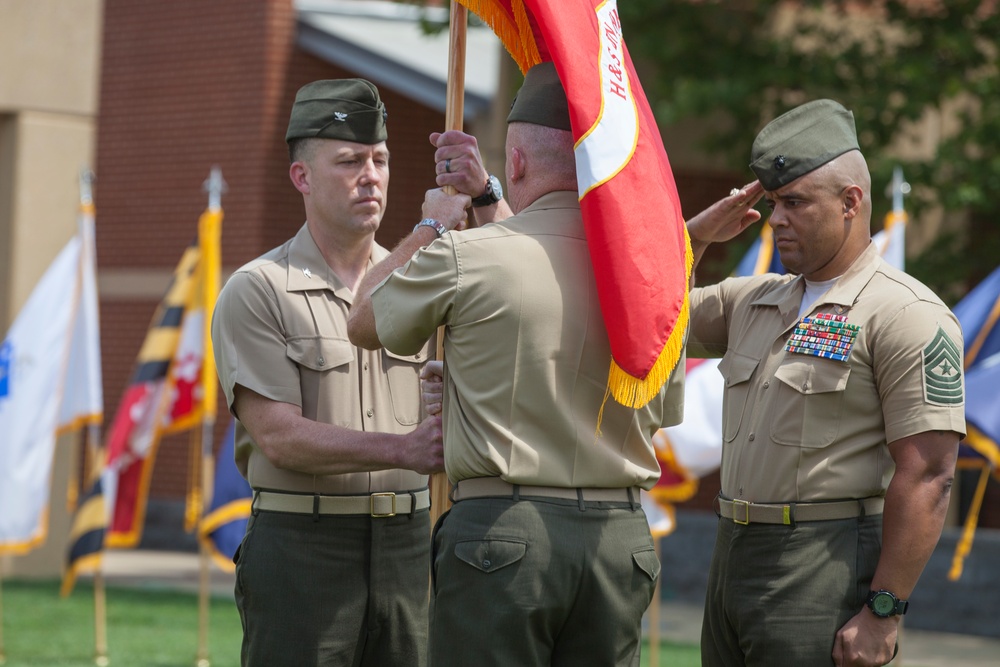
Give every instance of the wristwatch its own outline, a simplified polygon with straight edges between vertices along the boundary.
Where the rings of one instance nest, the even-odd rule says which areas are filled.
[[[870,591],[865,605],[877,616],[883,618],[887,618],[896,615],[901,615],[905,614],[908,608],[908,601],[899,599],[892,593],[884,589]]]
[[[502,185],[497,177],[492,174],[488,176],[483,194],[472,199],[472,207],[482,207],[491,205],[499,202],[503,195]]]
[[[429,218],[425,218],[415,225],[413,232],[423,226],[431,227],[436,233],[438,237],[440,237],[449,230],[444,225],[444,224],[435,219]]]

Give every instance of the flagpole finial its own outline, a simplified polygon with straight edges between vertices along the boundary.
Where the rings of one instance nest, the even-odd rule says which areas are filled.
[[[93,204],[93,183],[95,179],[95,174],[89,167],[85,166],[80,168],[79,177],[80,200],[82,205],[89,206]]]
[[[210,172],[210,175],[203,184],[203,189],[209,194],[209,202],[208,207],[212,210],[217,210],[221,209],[221,196],[228,190],[228,186],[222,176],[221,168],[217,166],[213,166]]]
[[[889,194],[892,199],[892,210],[897,213],[901,213],[904,209],[903,198],[911,192],[911,185],[903,179],[902,167],[896,166],[893,171],[893,176],[891,181]]]

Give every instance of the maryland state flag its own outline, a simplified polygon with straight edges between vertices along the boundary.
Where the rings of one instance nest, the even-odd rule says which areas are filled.
[[[107,439],[107,460],[103,486],[112,512],[106,540],[107,547],[135,547],[141,539],[150,482],[157,449],[162,436],[189,430],[204,423],[213,424],[218,388],[206,313],[211,313],[218,292],[222,209],[215,202],[200,216],[197,242],[188,247],[182,256],[166,294],[156,310],[135,364],[131,380],[123,396]],[[189,489],[189,505],[188,528],[192,531],[201,515],[200,466],[195,467]],[[200,447],[192,458],[199,460]]]
[[[655,397],[680,359],[688,315],[688,284],[693,260],[672,172],[653,116],[624,43],[615,0],[457,0],[492,28],[523,72],[543,61],[553,61],[567,95],[572,130],[576,143],[578,187],[587,238],[612,354],[609,388],[616,401],[639,408]]]
[[[135,547],[140,540],[155,455],[162,436],[191,427],[200,419],[200,397],[195,395],[200,389],[200,367],[204,351],[201,342],[203,313],[196,308],[199,247],[195,244],[187,248],[175,270],[173,279],[155,314],[137,358],[130,382],[122,398],[107,438],[107,460],[104,485],[112,516],[107,536],[107,547]]]
[[[100,566],[107,527],[107,513],[102,481],[98,475],[80,502],[74,516],[69,536],[69,544],[67,552],[67,565],[60,594],[65,597],[72,592],[78,573],[95,570]]]

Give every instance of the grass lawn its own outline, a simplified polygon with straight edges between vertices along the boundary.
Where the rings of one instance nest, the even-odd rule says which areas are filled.
[[[94,667],[94,608],[91,580],[80,580],[70,598],[60,598],[58,581],[3,580],[2,584],[3,646],[6,656],[4,667]],[[198,602],[196,594],[158,589],[107,587],[106,594],[108,656],[112,667],[191,667],[195,664],[198,645]],[[232,598],[215,597],[211,599],[208,644],[211,667],[238,667],[241,636],[240,622]],[[698,646],[663,642],[659,651],[660,665],[672,667],[697,667],[700,663]],[[642,666],[649,667],[649,648],[644,644]]]

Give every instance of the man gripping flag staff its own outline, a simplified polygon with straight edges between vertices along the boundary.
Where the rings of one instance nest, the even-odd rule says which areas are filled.
[[[688,318],[688,282],[693,261],[672,171],[654,118],[625,45],[615,1],[581,0],[458,0],[492,27],[523,73],[540,62],[551,61],[566,92],[570,126],[574,143],[577,187],[604,323],[610,340],[612,361],[607,385],[615,399],[623,404],[639,408],[658,393],[682,355],[683,338]],[[459,191],[482,193],[488,174],[480,168],[438,180],[439,185],[455,185]],[[474,142],[463,146],[464,155],[452,160],[457,173],[463,164],[479,158]],[[477,220],[495,211],[490,207],[476,213]]]
[[[368,271],[357,290],[347,329],[353,344],[409,355],[440,326],[444,326],[444,381],[443,419],[445,467],[453,488],[454,507],[437,525],[434,542],[430,661],[434,665],[637,664],[643,618],[660,568],[638,490],[651,487],[660,473],[650,439],[657,427],[679,421],[682,404],[678,383],[662,386],[682,354],[686,243],[673,186],[654,124],[644,124],[635,76],[614,64],[622,79],[604,77],[608,53],[627,63],[612,3],[559,3],[559,17],[571,26],[545,39],[582,41],[586,47],[530,63],[508,118],[505,175],[509,191],[505,202],[480,161],[475,139],[456,130],[434,135],[437,185],[455,187],[459,195],[431,189],[424,200],[423,219],[388,257]],[[601,99],[622,94],[632,107],[625,152],[618,149],[612,110]],[[618,294],[641,296],[623,322],[608,312],[603,285]],[[648,345],[634,368],[625,361],[636,345],[615,346],[622,329]],[[641,189],[625,177],[642,156],[650,158]],[[543,29],[554,14],[531,2],[532,20]],[[461,231],[471,204],[481,228]],[[654,267],[645,265],[659,247],[668,250]],[[622,251],[622,239],[646,245]],[[666,216],[647,214],[666,201]],[[481,599],[494,600],[484,618]],[[577,80],[558,68],[579,69]],[[630,317],[653,312],[664,319]],[[578,98],[589,85],[594,96]]]

